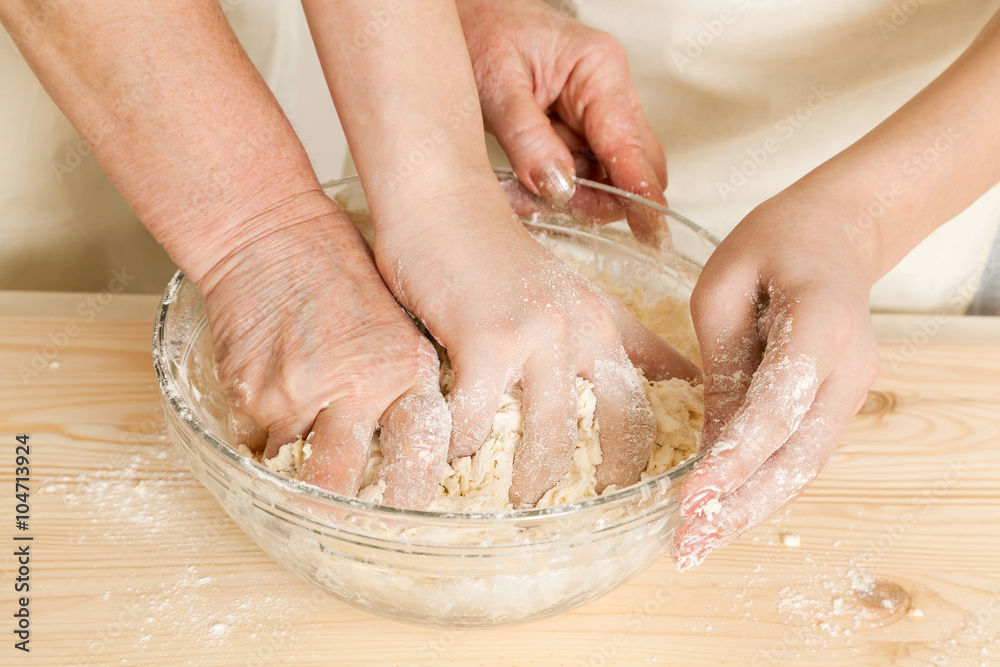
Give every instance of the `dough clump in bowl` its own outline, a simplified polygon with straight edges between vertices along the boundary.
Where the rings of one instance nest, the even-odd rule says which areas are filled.
[[[438,491],[427,510],[453,513],[496,512],[514,509],[508,497],[512,481],[513,458],[522,437],[522,408],[520,388],[515,386],[502,397],[489,436],[474,455],[456,458],[443,468]],[[657,476],[675,467],[698,451],[704,414],[703,387],[675,378],[651,383],[637,370],[656,423],[656,434],[642,480]],[[686,304],[673,297],[650,298],[638,287],[623,288],[592,264],[580,265],[565,257],[595,284],[618,297],[643,323],[694,362],[700,364],[700,356]],[[596,399],[591,382],[578,377],[576,382],[577,404],[577,440],[570,469],[535,505],[540,508],[596,497],[596,467],[601,461],[599,426],[594,418]],[[311,454],[311,444],[301,438],[283,446],[275,457],[263,462],[270,470],[295,478],[301,462]],[[376,436],[358,499],[381,505],[385,483],[373,481],[382,459]],[[449,391],[454,377],[446,357],[442,358],[441,388],[446,395]],[[240,446],[243,454],[252,455],[247,448]],[[612,485],[604,493],[616,491]]]

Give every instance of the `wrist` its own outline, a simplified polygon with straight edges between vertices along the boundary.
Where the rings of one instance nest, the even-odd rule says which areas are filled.
[[[442,243],[466,233],[482,232],[492,227],[491,220],[512,216],[509,204],[492,168],[486,163],[464,165],[457,161],[450,164],[426,169],[391,184],[384,182],[373,188],[366,187],[375,231],[374,251],[378,257],[430,241]]]
[[[204,295],[210,293],[234,264],[239,262],[245,250],[265,240],[295,228],[302,229],[305,224],[312,222],[331,227],[344,226],[354,228],[334,202],[318,189],[290,195],[262,210],[252,211],[242,211],[216,227],[211,225],[203,235],[195,234],[187,241],[185,251],[175,256],[175,260],[188,277],[196,283]],[[331,228],[330,233],[337,233]]]
[[[813,221],[821,228],[816,232],[826,237],[831,252],[839,253],[853,267],[862,283],[869,288],[892,266],[886,247],[883,230],[888,220],[888,212],[871,207],[872,199],[867,196],[868,190],[860,188],[856,182],[857,176],[849,170],[841,171],[828,163],[808,174],[771,200],[780,205],[791,205],[803,212],[803,219]]]
[[[520,241],[531,239],[513,211],[492,170],[488,169],[461,178],[444,179],[438,187],[422,189],[411,198],[403,198],[408,210],[393,217],[374,207],[372,212],[375,229],[374,253],[377,266],[386,284],[407,308],[422,313],[420,305],[429,299],[439,302],[455,297],[459,287],[479,271],[490,271],[485,266],[496,263],[498,255],[517,247]]]

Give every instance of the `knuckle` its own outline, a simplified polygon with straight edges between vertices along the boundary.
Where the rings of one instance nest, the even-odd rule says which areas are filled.
[[[881,360],[878,354],[876,353],[872,355],[872,356],[867,365],[868,373],[867,377],[869,385],[875,382],[881,370]]]
[[[595,294],[585,305],[581,327],[591,334],[591,339],[595,342],[603,343],[618,342],[619,338],[618,327],[614,312]]]
[[[844,319],[832,313],[831,321],[827,324],[828,328],[826,333],[828,345],[834,350],[844,350],[849,348],[855,340],[856,336],[855,329],[852,322]]]
[[[498,138],[503,140],[510,151],[513,159],[528,160],[534,156],[541,155],[550,146],[550,139],[554,138],[550,124],[539,108],[539,113],[498,130],[499,134]]]
[[[713,270],[713,266],[709,264],[699,277],[692,291],[689,304],[693,322],[697,325],[701,323],[722,322],[731,321],[733,310],[725,307],[724,296],[729,290],[725,288],[734,282],[728,279],[729,273],[724,269],[721,273]]]
[[[856,346],[859,335],[857,324],[857,316],[854,308],[849,305],[839,301],[835,301],[824,305],[822,314],[821,333],[829,349],[840,351]]]
[[[286,411],[273,417],[267,424],[266,429],[270,435],[277,434],[291,434],[291,436],[306,437],[309,433],[292,433],[296,426],[300,421],[299,417],[300,413],[296,411]]]
[[[226,386],[226,392],[230,409],[237,409],[252,419],[258,424],[263,425],[269,429],[284,416],[288,414],[296,403],[290,392],[289,388],[283,386],[280,381],[270,381],[260,392],[254,392],[249,389],[248,383],[234,378]]]
[[[560,341],[567,341],[572,339],[574,333],[578,327],[571,325],[570,319],[564,313],[554,314],[547,314],[541,318],[538,323],[540,330],[540,338],[549,340]]]
[[[635,88],[630,83],[627,92],[627,98],[630,106],[634,112],[641,112],[641,103]],[[652,140],[659,146],[659,142],[654,135]]]
[[[706,315],[710,314],[714,292],[708,283],[711,276],[703,272],[697,281],[692,291],[689,302],[689,309],[694,323],[698,323],[704,320]]]
[[[421,337],[410,356],[416,368],[421,371],[430,371],[437,373],[440,365],[440,361],[436,350],[431,342],[425,338]]]
[[[625,49],[621,42],[608,33],[595,30],[591,36],[591,42],[595,51],[612,64],[619,66],[627,64],[627,57]]]
[[[615,114],[605,117],[604,121],[593,135],[588,137],[595,152],[606,159],[613,159],[642,161],[645,155],[643,143],[638,135],[638,130],[634,124],[622,114]]]
[[[864,383],[866,388],[875,382],[881,370],[881,360],[876,347],[874,350],[870,346],[865,352],[861,361],[860,372],[859,374]]]

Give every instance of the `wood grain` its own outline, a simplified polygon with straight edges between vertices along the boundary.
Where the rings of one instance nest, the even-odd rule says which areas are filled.
[[[30,661],[13,649],[10,631],[15,563],[9,547],[0,545],[0,627],[2,664],[242,665],[284,661],[305,664],[666,664],[959,665],[1000,664],[1000,342],[925,341],[902,363],[888,363],[904,343],[883,343],[883,373],[826,470],[797,503],[683,576],[666,559],[603,599],[572,613],[514,629],[451,632],[407,626],[377,618],[317,592],[272,562],[235,525],[175,457],[165,437],[150,357],[150,321],[87,321],[44,369],[24,380],[19,373],[71,320],[52,318],[0,317],[0,526],[0,544],[12,544],[14,434],[32,434],[32,633]],[[784,535],[800,536],[800,548],[784,546]]]

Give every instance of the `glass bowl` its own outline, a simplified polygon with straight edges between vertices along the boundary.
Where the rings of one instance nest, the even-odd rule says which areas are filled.
[[[157,314],[153,338],[154,360],[169,437],[188,466],[239,526],[276,561],[305,580],[375,614],[407,622],[446,627],[478,627],[522,623],[563,612],[593,600],[623,583],[663,556],[678,519],[677,488],[705,451],[667,473],[607,495],[551,508],[474,514],[453,514],[395,509],[341,496],[277,474],[232,449],[224,398],[213,372],[214,362],[204,304],[196,286],[178,271],[167,287]],[[579,181],[580,196],[559,212],[547,207],[520,186],[510,171],[497,170],[512,203],[536,238],[554,250],[574,256],[579,261],[594,261],[613,279],[627,280],[657,293],[688,299],[701,267],[716,245],[714,237],[682,217],[643,199],[601,184]],[[636,243],[622,221],[594,228],[592,215],[574,202],[611,195],[613,204],[602,208],[604,219],[620,202],[653,208],[668,217],[675,250],[655,252]],[[357,177],[332,182],[323,187],[357,219],[367,211]]]

